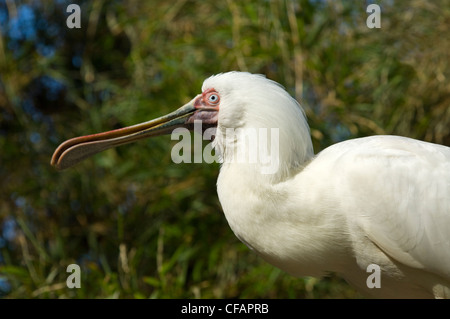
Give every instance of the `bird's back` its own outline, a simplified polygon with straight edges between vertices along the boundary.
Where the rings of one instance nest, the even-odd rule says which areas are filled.
[[[371,264],[380,265],[382,278],[393,280],[392,285],[394,290],[396,278],[402,281],[414,281],[414,286],[435,290],[434,295],[441,296],[450,293],[450,148],[403,137],[389,136],[376,136],[351,140],[331,146],[318,155],[309,169],[319,169],[323,175],[328,175],[331,196],[341,197],[339,211],[346,215],[347,225],[358,266],[363,269]]]

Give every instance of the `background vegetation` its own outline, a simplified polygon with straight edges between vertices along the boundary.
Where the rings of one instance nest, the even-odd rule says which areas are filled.
[[[178,107],[200,92],[202,81],[211,74],[231,70],[239,70],[262,73],[284,85],[306,108],[316,152],[340,140],[375,134],[398,134],[450,146],[449,26],[450,22],[450,4],[448,0],[424,1],[413,0],[345,1],[306,0],[236,1],[136,1],[76,1],[81,7],[81,29],[66,28],[68,0],[0,0],[0,296],[8,298],[357,298],[361,296],[334,275],[323,279],[292,277],[262,261],[235,238],[222,213],[216,192],[217,165],[172,163],[170,157],[172,142],[169,137],[160,137],[105,152],[67,171],[57,172],[48,164],[54,149],[68,138],[133,124],[162,115]],[[80,289],[66,288],[67,266],[73,263],[81,265],[82,285]],[[366,8],[371,2],[381,5],[381,29],[368,29]]]

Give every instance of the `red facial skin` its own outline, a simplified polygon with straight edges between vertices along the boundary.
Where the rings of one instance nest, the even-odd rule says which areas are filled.
[[[185,123],[194,123],[194,120],[198,120],[201,121],[203,126],[205,126],[203,130],[209,127],[217,126],[218,116],[220,101],[220,95],[215,89],[211,88],[204,91],[194,102],[194,106],[197,110]]]

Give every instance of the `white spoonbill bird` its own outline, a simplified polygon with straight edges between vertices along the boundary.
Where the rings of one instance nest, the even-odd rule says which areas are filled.
[[[50,163],[59,169],[65,169],[98,152],[147,137],[169,133],[178,126],[193,129],[194,120],[201,120],[203,130],[212,127],[216,128],[213,144],[221,162],[217,185],[218,196],[228,223],[238,238],[268,262],[295,276],[320,276],[330,272],[337,273],[363,293],[376,297],[387,298],[450,298],[450,148],[408,138],[395,136],[375,136],[344,141],[331,146],[315,155],[313,149],[307,122],[301,106],[278,84],[262,76],[243,72],[228,72],[209,77],[203,82],[202,93],[174,112],[154,120],[117,130],[70,139],[58,146]],[[264,171],[268,163],[253,158],[243,145],[251,146],[248,132],[251,128],[259,132],[257,144],[267,152],[277,165],[275,171]],[[261,141],[270,137],[271,143]]]

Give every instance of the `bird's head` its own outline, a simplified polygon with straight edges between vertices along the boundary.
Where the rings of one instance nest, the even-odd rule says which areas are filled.
[[[72,166],[90,156],[107,149],[139,140],[144,138],[171,133],[176,128],[183,127],[193,130],[195,123],[201,121],[201,127],[203,131],[212,127],[217,128],[215,143],[216,149],[223,152],[227,147],[231,148],[236,142],[236,134],[231,139],[226,137],[226,132],[231,130],[235,132],[239,129],[278,129],[278,142],[284,141],[277,148],[280,154],[280,161],[286,162],[288,166],[295,166],[304,161],[313,154],[309,131],[303,111],[298,103],[277,83],[262,76],[244,72],[229,72],[212,76],[204,81],[202,88],[202,92],[186,104],[172,113],[153,120],[132,126],[102,133],[73,138],[62,143],[55,151],[50,164],[59,169],[64,169]]]

